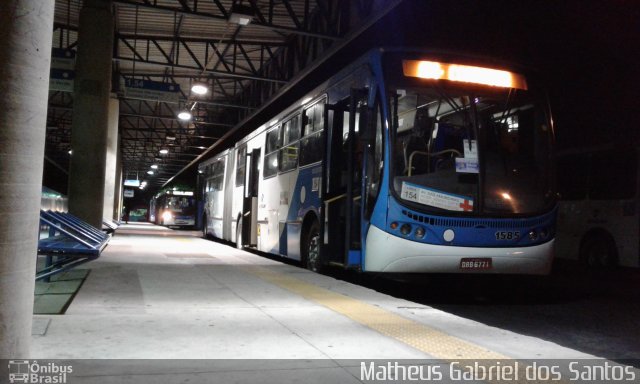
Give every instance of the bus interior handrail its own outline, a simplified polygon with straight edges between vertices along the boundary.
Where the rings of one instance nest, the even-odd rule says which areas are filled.
[[[445,150],[444,150],[432,153],[428,152],[420,151],[413,151],[409,157],[408,172],[408,176],[411,176],[412,171],[413,167],[412,168],[413,157],[416,155],[423,155],[429,157],[433,157],[448,153],[452,153],[457,156],[460,157],[462,156],[462,153],[455,149],[447,149]]]

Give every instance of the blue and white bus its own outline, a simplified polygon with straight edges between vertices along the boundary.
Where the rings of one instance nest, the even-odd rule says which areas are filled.
[[[156,224],[174,228],[194,228],[196,225],[196,214],[197,210],[195,194],[193,190],[187,190],[174,188],[172,189],[164,190],[155,195],[150,202],[149,217],[149,221]]]
[[[237,243],[238,247],[250,247],[299,261],[313,271],[330,264],[367,272],[398,272],[548,274],[554,251],[556,204],[553,161],[554,133],[545,93],[526,70],[454,55],[396,49],[376,49],[331,77],[319,87],[270,118],[233,146],[199,165],[204,200],[204,234]]]

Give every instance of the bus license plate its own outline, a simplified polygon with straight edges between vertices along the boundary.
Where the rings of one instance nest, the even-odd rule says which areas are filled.
[[[460,270],[487,270],[492,268],[492,258],[462,258],[460,262]]]

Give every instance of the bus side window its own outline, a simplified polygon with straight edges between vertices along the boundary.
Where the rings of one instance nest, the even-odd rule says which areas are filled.
[[[278,170],[278,150],[280,146],[280,128],[279,126],[266,133],[265,153],[264,160],[264,174],[263,172],[264,178],[272,176],[276,174]]]
[[[322,160],[324,150],[323,145],[323,138],[322,133],[324,122],[322,117],[324,109],[324,101],[322,101],[303,111],[303,121],[306,122],[303,132],[304,136],[300,142],[300,165],[307,165]]]
[[[576,155],[574,156],[568,156],[560,158],[557,163],[558,189],[562,200],[580,200],[586,198],[588,187],[588,171],[589,173],[588,159],[586,155]]]
[[[283,143],[282,148],[280,151],[279,170],[283,172],[296,168],[298,163],[298,155],[300,132],[300,115],[296,115],[283,124]]]
[[[246,153],[247,149],[245,144],[242,147],[238,149],[237,154],[237,160],[236,175],[235,186],[240,187],[244,185],[245,174],[246,158]]]
[[[208,191],[219,191],[223,190],[224,182],[224,160],[217,160],[211,167],[211,177],[209,180],[209,184]]]
[[[383,127],[382,118],[379,95],[376,99],[373,116],[375,127],[374,143],[368,152],[367,167],[366,174],[367,172],[367,186],[367,197],[365,211],[365,216],[367,219],[371,216],[378,195],[383,169],[384,156]]]
[[[592,156],[590,167],[591,168],[589,188],[589,197],[594,200],[621,199],[628,199],[633,198],[636,194],[637,166],[637,153],[633,150],[623,150],[617,149],[615,150],[597,153]]]

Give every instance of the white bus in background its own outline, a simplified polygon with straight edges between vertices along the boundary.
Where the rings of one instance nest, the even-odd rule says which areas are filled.
[[[558,186],[560,197],[556,247],[557,257],[578,260],[592,268],[603,268],[616,266],[633,267],[640,267],[640,200],[638,184],[638,149],[634,147],[622,148],[611,146],[602,146],[597,148],[566,150],[558,154]]]

